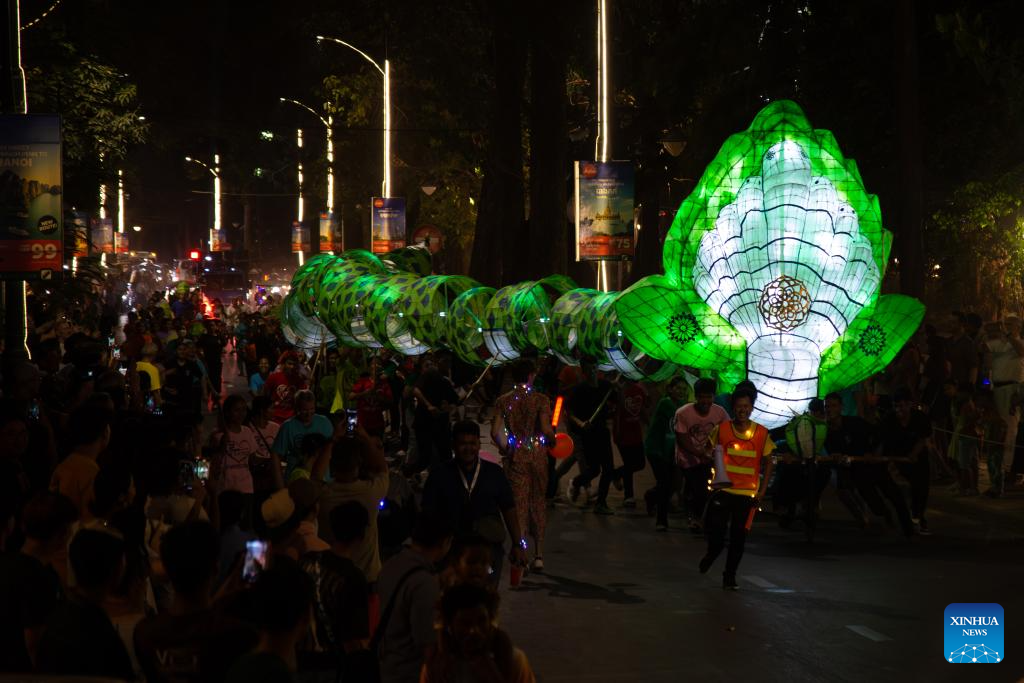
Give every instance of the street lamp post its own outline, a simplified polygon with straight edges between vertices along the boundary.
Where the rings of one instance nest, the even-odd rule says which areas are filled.
[[[390,69],[389,60],[385,58],[382,66],[367,54],[358,48],[340,39],[320,35],[316,36],[317,42],[330,41],[349,48],[358,53],[377,69],[383,79],[383,116],[384,120],[383,143],[383,172],[382,191],[384,197],[391,197],[391,172],[390,168],[391,146],[391,107],[390,84]]]
[[[219,163],[219,154],[214,153],[214,165],[212,168],[203,162],[188,156],[185,157],[185,161],[195,163],[203,167],[213,176],[214,186],[214,220],[213,227],[209,233],[208,247],[212,252],[213,244],[213,232],[221,230],[221,204],[222,200],[221,195],[221,183]]]
[[[279,101],[293,104],[307,110],[319,119],[325,127],[326,131],[327,186],[327,191],[326,204],[328,213],[333,213],[334,209],[334,174],[333,166],[334,158],[333,135],[333,118],[329,113],[326,118],[307,105],[293,99],[281,97]]]
[[[297,131],[297,142],[298,154],[297,173],[298,191],[297,220],[300,231],[302,230],[304,218],[303,183],[302,148],[303,148],[303,135],[302,130],[300,127]],[[300,239],[300,248],[297,253],[298,265],[301,266],[304,264],[304,254],[302,250],[302,242]]]

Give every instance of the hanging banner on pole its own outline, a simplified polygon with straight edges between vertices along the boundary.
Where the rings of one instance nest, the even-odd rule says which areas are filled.
[[[0,278],[7,280],[49,280],[62,272],[64,246],[63,237],[61,141],[60,118],[56,115],[18,115],[0,115],[0,229]]]
[[[72,256],[78,258],[83,258],[89,256],[89,251],[88,245],[89,239],[89,228],[90,224],[88,215],[85,212],[72,212],[71,237],[71,246]]]
[[[291,249],[292,253],[296,253],[309,251],[309,234],[307,229],[298,221],[293,221],[292,226],[292,230]]]
[[[222,252],[232,250],[232,246],[228,240],[227,237],[226,229],[222,228],[218,230],[216,229],[211,230],[211,252]]]
[[[129,237],[127,233],[114,232],[114,253],[121,255],[127,255],[129,252]]]
[[[406,243],[406,227],[405,198],[388,198],[374,197],[372,201],[371,220],[371,237],[373,253],[385,253],[392,250],[404,247]]]
[[[321,212],[319,215],[319,252],[325,253],[344,250],[343,240],[333,213]]]
[[[631,162],[617,161],[607,162],[575,161],[575,197],[576,261],[632,260],[635,252],[634,194],[634,170]]]
[[[91,222],[92,242],[94,254],[110,254],[114,253],[114,236],[113,222],[111,218],[94,218]]]

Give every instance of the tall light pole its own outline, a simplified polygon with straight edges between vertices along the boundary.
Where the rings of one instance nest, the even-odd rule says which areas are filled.
[[[221,231],[222,210],[221,183],[219,164],[219,154],[215,153],[213,158],[214,166],[212,167],[197,159],[187,156],[185,157],[185,161],[195,163],[203,167],[213,176],[214,188],[214,220],[213,227],[209,233],[208,247],[212,252],[213,242],[213,230]]]
[[[359,54],[377,69],[383,79],[383,101],[384,135],[382,196],[391,197],[391,172],[390,168],[391,148],[391,107],[390,84],[390,69],[389,60],[385,58],[382,66],[360,49],[340,39],[319,35],[315,37],[318,42],[329,41],[350,48]]]
[[[293,99],[281,97],[280,102],[290,103],[300,107],[308,111],[318,118],[324,124],[326,131],[326,157],[328,166],[327,169],[327,188],[326,207],[328,213],[333,213],[334,209],[334,180],[333,165],[334,159],[333,136],[333,118],[329,113],[326,118],[310,107],[303,103]]]
[[[300,231],[302,230],[304,218],[303,183],[302,149],[303,147],[303,135],[302,130],[300,127],[297,131],[297,142],[298,154],[297,173],[298,191],[297,220]],[[300,239],[300,249],[297,253],[299,266],[302,266],[304,262],[304,254],[301,248],[302,243]]]
[[[597,83],[598,87],[597,106],[597,134],[595,140],[595,156],[598,162],[608,162],[610,117],[608,103],[608,67],[607,0],[596,0],[597,12]],[[607,262],[603,260],[598,264],[598,289],[606,292],[610,290]]]

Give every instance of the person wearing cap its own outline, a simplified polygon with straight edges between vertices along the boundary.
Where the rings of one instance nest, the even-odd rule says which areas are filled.
[[[264,501],[261,507],[261,513],[270,535],[274,542],[275,553],[286,555],[294,560],[298,560],[309,552],[327,551],[331,546],[318,536],[318,523],[320,491],[309,479],[299,479],[291,482],[288,486],[277,491]]]

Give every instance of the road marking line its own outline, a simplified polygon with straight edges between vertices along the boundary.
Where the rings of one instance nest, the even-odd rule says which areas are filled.
[[[770,582],[760,577],[747,575],[745,578],[747,582],[764,589],[768,589],[777,588],[776,584]]]
[[[859,625],[845,625],[846,628],[863,637],[876,642],[883,642],[893,640],[885,635],[865,626]]]

